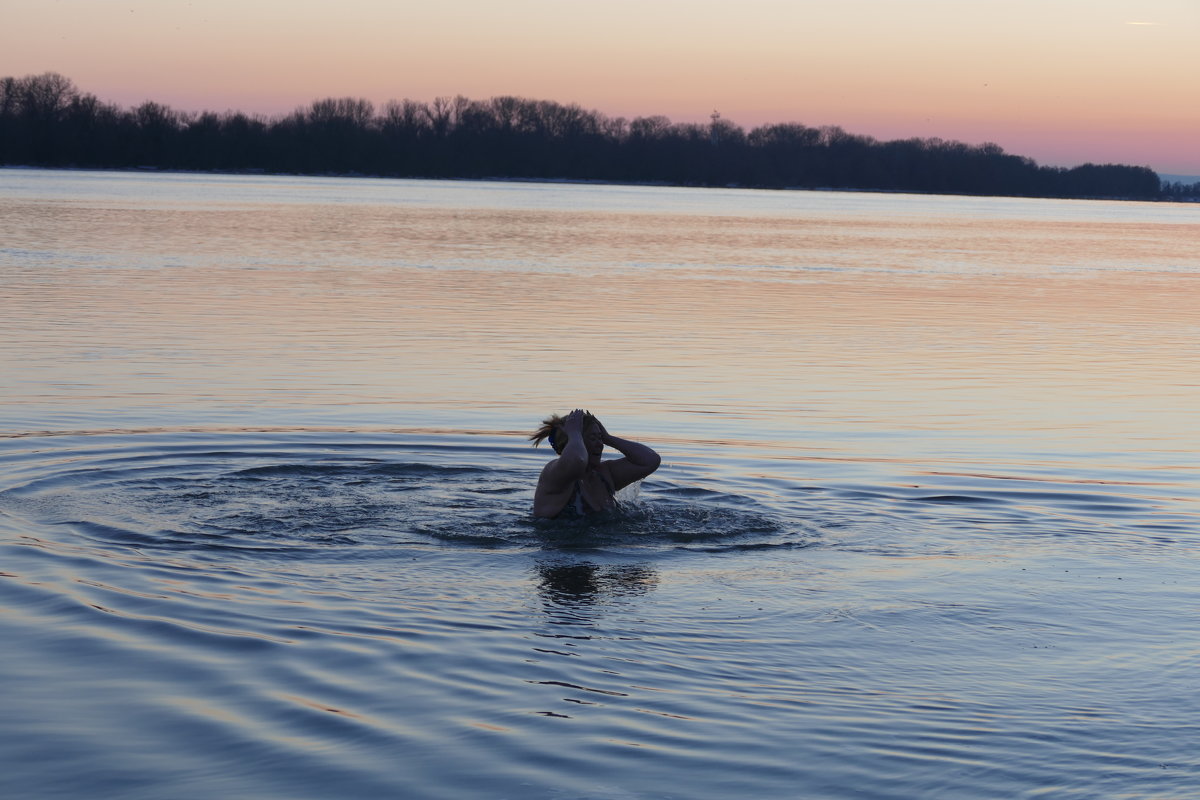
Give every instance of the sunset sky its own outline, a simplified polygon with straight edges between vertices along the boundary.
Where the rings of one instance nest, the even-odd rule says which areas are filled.
[[[975,143],[990,141],[1043,163],[1069,166],[1089,161],[1148,165],[1162,173],[1200,175],[1200,72],[1195,51],[1200,29],[1199,0],[613,0],[586,3],[567,0],[427,0],[419,3],[396,0],[123,0],[4,0],[0,30],[0,77],[55,71],[70,77],[80,89],[126,107],[151,98],[182,110],[231,109],[274,115],[326,96],[421,100],[458,93],[478,100],[501,94],[571,102],[615,116],[665,115],[676,121],[707,121],[713,111],[748,129],[769,121],[836,126],[882,139],[935,136]]]

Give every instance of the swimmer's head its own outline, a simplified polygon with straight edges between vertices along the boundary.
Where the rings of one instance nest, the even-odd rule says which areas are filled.
[[[569,437],[563,426],[567,418],[554,414],[544,420],[538,430],[528,437],[537,446],[544,440],[549,440],[551,447],[560,455],[568,443]],[[590,413],[586,413],[584,418],[583,429],[585,434],[599,421]]]

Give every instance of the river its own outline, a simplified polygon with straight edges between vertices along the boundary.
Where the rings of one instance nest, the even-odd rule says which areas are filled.
[[[1200,544],[1200,260],[1200,209],[1186,205],[729,189],[24,170],[0,170],[0,687],[0,795],[16,798],[870,798],[1192,798],[1200,787],[1196,558]],[[530,517],[531,490],[550,451],[526,441],[545,414],[590,408],[613,433],[654,447],[664,464],[606,515],[550,521]]]

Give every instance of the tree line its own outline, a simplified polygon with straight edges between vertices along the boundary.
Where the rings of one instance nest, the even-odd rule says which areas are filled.
[[[84,168],[132,168],[313,174],[352,174],[432,178],[511,178],[779,188],[819,188],[1016,196],[1160,199],[1200,199],[1200,184],[1163,184],[1149,167],[1087,164],[1069,169],[1041,166],[1029,158],[1008,154],[995,144],[973,145],[933,138],[881,141],[830,126],[814,128],[795,123],[769,124],[747,131],[714,113],[711,123],[675,123],[663,116],[616,118],[577,105],[507,96],[480,100],[440,97],[429,103],[395,99],[378,108],[367,99],[323,98],[287,114],[270,118],[238,111],[189,113],[150,101],[125,109],[78,90],[71,80],[55,72],[16,78],[0,78],[0,164]]]

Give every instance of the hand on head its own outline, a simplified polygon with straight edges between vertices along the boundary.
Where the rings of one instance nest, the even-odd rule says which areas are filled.
[[[599,419],[595,419],[595,423],[600,432],[602,441],[606,445],[611,445],[611,443],[613,438]]]
[[[586,417],[586,412],[581,409],[575,409],[568,414],[563,423],[563,427],[568,433],[581,431]]]

